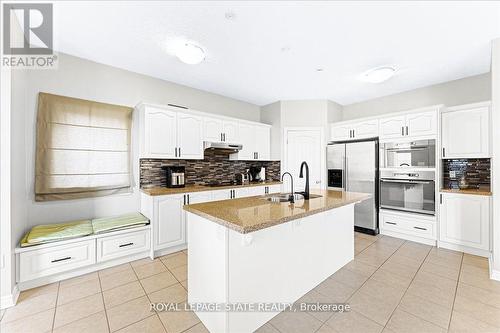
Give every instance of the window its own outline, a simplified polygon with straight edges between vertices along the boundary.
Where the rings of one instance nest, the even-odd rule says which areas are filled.
[[[35,201],[61,200],[94,197],[127,192],[131,191],[130,145],[131,131],[132,108],[43,93],[39,93],[38,103],[36,151],[35,190]]]

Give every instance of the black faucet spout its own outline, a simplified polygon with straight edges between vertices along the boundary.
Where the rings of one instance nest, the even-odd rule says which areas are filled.
[[[302,194],[304,195],[304,199],[307,200],[310,198],[309,179],[309,169],[308,165],[306,161],[301,162],[299,178],[303,178],[304,177],[303,172],[304,167],[305,167],[306,177],[305,189],[303,193]]]
[[[290,203],[294,203],[294,197],[293,180],[293,176],[288,172],[284,172],[281,178],[282,182],[283,180],[285,175],[289,175],[291,180],[291,195],[290,193],[289,199]]]

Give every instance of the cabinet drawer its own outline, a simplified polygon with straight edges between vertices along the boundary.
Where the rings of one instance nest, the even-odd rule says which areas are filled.
[[[97,262],[101,262],[121,257],[143,252],[150,250],[150,230],[143,230],[134,232],[112,236],[97,239]]]
[[[424,218],[420,219],[417,217],[406,217],[394,214],[387,213],[381,212],[380,217],[381,229],[385,230],[392,231],[425,238],[434,239],[436,238],[435,233],[435,222]]]
[[[20,282],[26,281],[72,270],[78,268],[94,264],[96,262],[95,255],[95,240],[93,239],[74,243],[36,250],[24,252],[19,255],[19,263],[20,267],[19,274]]]

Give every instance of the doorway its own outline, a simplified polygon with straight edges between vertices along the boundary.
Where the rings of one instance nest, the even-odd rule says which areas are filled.
[[[324,178],[325,150],[323,128],[319,127],[308,127],[306,128],[284,128],[284,151],[282,172],[288,171],[293,175],[294,181],[294,191],[302,191],[305,187],[305,178],[299,178],[300,166],[303,161],[306,161],[309,167],[309,183],[310,189],[324,189]],[[290,182],[288,177],[284,178],[284,188],[286,192],[290,189]]]

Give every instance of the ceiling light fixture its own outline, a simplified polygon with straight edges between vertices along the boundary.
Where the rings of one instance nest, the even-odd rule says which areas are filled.
[[[380,83],[386,81],[396,74],[396,70],[394,67],[386,66],[382,66],[384,67],[378,67],[367,71],[362,74],[359,79],[362,81],[372,83]]]
[[[187,64],[198,64],[202,62],[205,58],[205,51],[199,46],[195,44],[190,42],[186,42],[178,46],[176,53],[175,53],[179,60]]]

